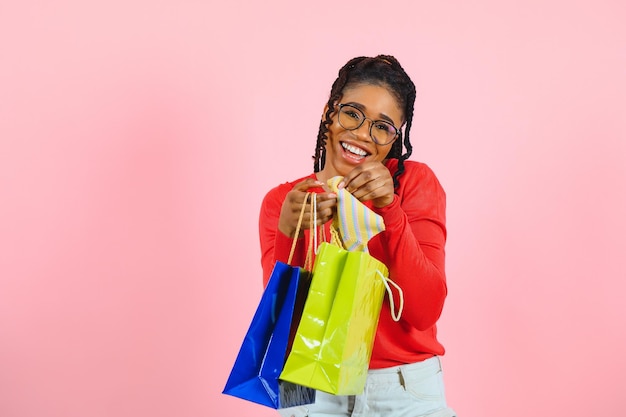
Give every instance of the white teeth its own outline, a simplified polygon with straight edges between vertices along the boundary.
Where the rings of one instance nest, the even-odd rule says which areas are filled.
[[[363,150],[361,149],[342,142],[341,144],[343,148],[354,154],[362,156],[366,156],[368,154]]]

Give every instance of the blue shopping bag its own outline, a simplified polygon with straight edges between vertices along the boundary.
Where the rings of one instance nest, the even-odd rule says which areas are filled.
[[[224,389],[223,393],[277,409],[313,403],[315,399],[315,390],[292,383],[279,380],[292,339],[299,321],[310,281],[309,273],[300,267],[293,267],[284,263],[277,261],[267,284]]]

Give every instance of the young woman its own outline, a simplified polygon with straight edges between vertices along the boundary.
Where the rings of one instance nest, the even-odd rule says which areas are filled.
[[[260,215],[260,240],[265,284],[276,260],[287,262],[306,191],[317,192],[317,226],[326,228],[326,236],[330,236],[329,227],[337,204],[336,195],[325,188],[326,181],[335,176],[344,176],[342,186],[383,218],[386,229],[368,242],[369,253],[387,265],[391,279],[403,289],[404,309],[400,322],[394,322],[389,313],[380,315],[366,386],[363,394],[355,396],[336,396],[317,391],[315,404],[281,410],[280,415],[297,417],[346,416],[424,416],[453,417],[454,413],[446,404],[440,358],[445,350],[437,339],[436,323],[440,316],[447,292],[444,263],[445,227],[445,193],[434,174],[425,164],[407,160],[412,152],[410,136],[415,98],[415,86],[398,61],[392,56],[380,55],[376,57],[360,57],[352,59],[342,68],[332,86],[320,125],[314,157],[314,172],[306,177],[280,185],[268,192],[263,202]],[[301,228],[307,231],[300,233],[292,265],[302,265],[307,251],[306,238],[312,217],[306,214]],[[383,308],[390,309],[386,299]]]

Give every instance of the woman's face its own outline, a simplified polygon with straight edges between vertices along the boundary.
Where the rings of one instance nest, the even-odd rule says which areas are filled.
[[[358,128],[354,130],[347,130],[339,124],[337,111],[332,116],[333,123],[329,127],[326,149],[326,159],[324,168],[318,176],[323,181],[338,175],[345,176],[355,167],[365,162],[376,161],[383,161],[391,149],[393,142],[386,145],[377,145],[370,136],[370,129],[371,121],[367,120]],[[384,86],[368,84],[359,84],[344,90],[341,100],[336,105],[336,109],[341,104],[348,104],[361,110],[366,118],[376,121],[381,120],[389,122],[399,129],[403,121],[404,116],[403,111],[395,97]]]

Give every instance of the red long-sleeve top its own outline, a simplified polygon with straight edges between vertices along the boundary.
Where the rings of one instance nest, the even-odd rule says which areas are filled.
[[[400,322],[394,322],[389,311],[390,305],[386,297],[381,312],[370,363],[372,369],[394,366],[421,361],[435,355],[444,355],[444,349],[437,339],[436,322],[440,317],[447,291],[445,272],[445,192],[431,169],[425,164],[413,161],[405,161],[405,173],[399,177],[400,186],[396,188],[393,202],[384,208],[376,208],[367,202],[367,206],[383,217],[386,229],[369,241],[368,248],[371,255],[384,263],[389,268],[389,278],[402,288],[404,296],[404,309]],[[276,260],[287,262],[293,239],[279,231],[278,224],[282,205],[287,193],[298,183],[316,175],[312,174],[307,177],[279,185],[268,192],[262,203],[259,225],[264,285],[268,280]],[[306,236],[299,238],[291,264],[302,266],[307,252],[308,231],[304,231]],[[385,163],[392,175],[397,169],[397,159],[390,159]],[[398,294],[393,294],[398,307]],[[314,193],[322,189],[312,189]],[[330,236],[328,229],[326,235]]]

